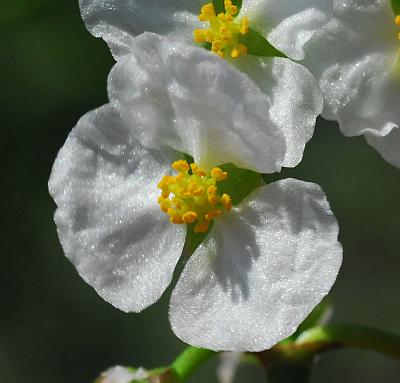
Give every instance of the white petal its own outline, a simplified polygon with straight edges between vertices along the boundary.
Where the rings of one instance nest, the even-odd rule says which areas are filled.
[[[293,59],[299,60],[304,58],[304,52],[303,47],[313,35],[318,30],[329,21],[332,13],[332,0],[244,0],[240,14],[249,16],[250,22],[250,26],[254,26],[267,38],[269,42],[288,56]]]
[[[146,371],[142,368],[140,368],[135,371],[129,369],[121,366],[117,366],[110,368],[101,374],[100,379],[95,382],[102,383],[129,383],[134,380],[145,379],[148,375]]]
[[[49,183],[49,189],[58,207],[55,216],[60,241],[66,255],[75,266],[83,279],[88,283],[107,301],[124,311],[139,311],[157,301],[171,281],[173,271],[182,251],[185,234],[184,229],[169,223],[166,214],[162,213],[157,204],[157,183],[168,170],[169,160],[162,154],[144,149],[135,139],[130,129],[123,124],[118,114],[108,105],[87,114],[79,121],[59,153],[54,165]]]
[[[293,333],[298,326],[329,291],[336,278],[342,260],[342,249],[337,239],[338,226],[323,192],[318,185],[291,179],[286,179],[255,190],[239,208],[216,221],[208,239],[189,259],[172,295],[170,306],[170,321],[175,334],[189,344],[215,350],[246,351],[259,351],[270,347]]]
[[[283,164],[284,167],[294,167],[301,161],[306,143],[310,140],[313,134],[317,116],[322,112],[323,104],[323,98],[320,90],[314,78],[306,68],[288,59],[280,58],[259,58],[248,55],[238,62],[241,70],[254,80],[261,89],[268,97],[271,103],[270,113],[273,121],[284,132],[286,139],[286,155]]]
[[[396,167],[400,168],[400,128],[396,127],[390,133],[384,136],[379,136],[368,134],[366,136],[368,143],[372,146],[381,154],[384,159]]]
[[[200,48],[152,34],[146,33],[135,39],[134,53],[119,61],[111,72],[109,80],[109,93],[111,98],[117,105],[126,121],[140,127],[140,141],[147,146],[167,145],[178,151],[192,155],[196,161],[206,167],[232,162],[242,167],[265,173],[279,171],[285,152],[285,139],[281,130],[273,121],[269,112],[270,102],[268,98],[250,78],[214,54]]]
[[[171,37],[175,37],[187,41],[193,41],[193,30],[202,26],[197,18],[201,7],[207,1],[203,0],[92,0],[79,0],[82,17],[88,29],[94,36],[103,38],[108,44],[115,58],[118,59],[133,50],[132,46],[135,36],[147,31],[154,32]]]
[[[399,43],[393,14],[388,1],[364,0],[348,0],[335,2],[335,17],[320,33],[316,34],[306,47],[307,56],[304,63],[315,76],[324,94],[325,100],[324,117],[333,120],[338,120],[342,132],[348,136],[353,136],[368,133],[381,136],[387,135],[394,126],[399,126],[400,118],[400,111],[398,107],[398,101],[400,97],[400,79],[398,63],[398,53]]]

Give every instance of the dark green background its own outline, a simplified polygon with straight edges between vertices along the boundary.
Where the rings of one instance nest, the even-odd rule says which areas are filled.
[[[113,61],[105,44],[94,38],[86,31],[79,14],[77,0],[2,1],[0,12],[1,60],[1,102],[2,208],[2,258],[0,281],[0,382],[21,383],[88,383],[101,371],[114,364],[153,367],[169,363],[184,346],[170,331],[167,316],[168,292],[161,302],[139,314],[123,314],[99,298],[93,290],[81,280],[61,251],[52,217],[55,206],[48,194],[47,183],[53,161],[68,133],[82,114],[106,102],[106,78]],[[320,121],[313,139],[306,149],[303,163],[294,170],[286,171],[285,175],[319,183],[325,190],[341,226],[341,238],[344,248],[344,264],[332,293],[335,306],[334,321],[371,325],[400,334],[400,303],[398,297],[400,287],[399,254],[400,171],[386,163],[360,138],[351,139],[341,136],[335,124]],[[376,354],[358,351],[338,351],[323,355],[313,374],[313,382],[379,382],[392,383],[400,381],[400,364]],[[215,362],[211,362],[192,378],[192,382],[215,382]],[[255,367],[241,369],[237,382],[262,381],[262,373]]]

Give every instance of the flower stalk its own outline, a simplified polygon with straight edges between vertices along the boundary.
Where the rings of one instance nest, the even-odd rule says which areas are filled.
[[[255,354],[266,369],[283,363],[297,365],[310,363],[313,357],[324,352],[337,349],[352,348],[369,350],[381,353],[400,361],[400,337],[381,330],[359,325],[326,325],[312,328],[304,332],[293,342],[282,342],[268,350]]]
[[[214,355],[216,354],[216,352],[204,349],[189,346],[178,356],[172,364],[172,368],[176,373],[182,381],[186,381],[199,367]]]

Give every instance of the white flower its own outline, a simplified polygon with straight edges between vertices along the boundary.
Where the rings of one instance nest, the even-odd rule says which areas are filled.
[[[131,52],[135,36],[147,31],[153,32],[193,43],[193,33],[195,29],[203,28],[204,24],[198,17],[203,6],[212,2],[208,0],[79,0],[82,17],[91,33],[97,37],[102,37],[109,45],[116,58]],[[312,36],[319,29],[330,19],[332,11],[332,0],[304,0],[300,1],[288,0],[244,0],[238,15],[239,19],[248,18],[249,26],[262,34],[273,45],[288,56],[296,60],[302,59],[304,55],[303,46]]]
[[[107,301],[126,312],[138,312],[157,301],[170,283],[185,242],[186,225],[170,223],[195,222],[199,232],[205,231],[207,222],[214,222],[205,240],[189,258],[173,292],[170,304],[170,319],[173,330],[181,339],[196,346],[217,350],[264,350],[291,334],[332,286],[341,263],[341,246],[337,239],[338,227],[323,191],[314,184],[288,179],[257,188],[238,204],[215,189],[227,175],[214,166],[229,163],[259,172],[278,172],[288,151],[284,134],[272,121],[268,110],[269,100],[248,77],[211,53],[180,42],[173,42],[152,34],[143,34],[134,41],[133,55],[127,55],[114,66],[109,78],[109,104],[85,115],[71,133],[56,159],[49,184],[50,191],[58,206],[55,216],[59,235],[65,254],[73,263],[82,277]],[[193,167],[193,177],[185,172],[185,162],[173,163],[179,173],[177,177],[169,177],[171,163],[180,158],[179,152],[191,155],[200,168]],[[168,202],[170,191],[178,200]]]
[[[146,371],[142,367],[134,371],[125,367],[119,366],[114,367],[110,368],[101,374],[101,375],[96,381],[96,383],[129,383],[135,380],[145,379],[148,375]]]
[[[304,57],[303,46],[319,28],[329,20],[332,9],[332,0],[244,0],[240,11],[233,21],[221,21],[225,26],[225,33],[229,36],[226,49],[219,47],[221,39],[214,41],[216,51],[224,54],[226,58],[253,79],[272,102],[270,113],[276,125],[286,131],[287,145],[291,146],[291,158],[286,158],[283,165],[287,167],[294,167],[301,161],[305,144],[311,139],[314,129],[316,118],[322,111],[323,103],[321,93],[312,75],[302,66],[288,59],[280,57],[260,57],[250,54],[240,55],[242,49],[247,50],[244,44],[238,44],[237,37],[241,23],[244,30],[248,27],[259,32],[278,49],[292,59],[300,59]],[[198,14],[206,12],[208,0],[80,0],[80,4],[82,16],[90,32],[97,37],[101,37],[108,43],[115,58],[119,59],[133,50],[135,36],[145,31],[154,32],[194,44],[194,31],[209,27],[207,20],[200,22]],[[214,10],[209,10],[213,15],[211,25],[217,20]],[[230,59],[234,51],[240,58]],[[218,33],[222,26],[217,26]]]
[[[396,17],[389,0],[334,0],[334,18],[320,32],[316,34],[306,46],[307,57],[304,63],[311,71],[317,79],[325,97],[325,104],[323,115],[326,119],[338,120],[341,131],[347,136],[365,135],[368,142],[379,151],[384,158],[395,166],[400,167],[400,111],[399,107],[400,91],[400,34],[400,16]]]

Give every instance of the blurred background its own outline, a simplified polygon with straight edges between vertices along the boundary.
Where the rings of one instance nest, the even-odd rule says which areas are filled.
[[[15,0],[2,2],[0,15],[1,49],[0,71],[2,80],[1,107],[2,128],[1,151],[3,167],[2,230],[2,264],[0,270],[0,382],[15,383],[88,383],[109,366],[119,364],[152,368],[168,364],[186,346],[173,335],[168,322],[168,290],[160,302],[139,314],[124,314],[103,301],[92,289],[82,281],[62,252],[53,221],[54,204],[48,193],[47,184],[53,161],[69,132],[82,114],[106,102],[106,77],[114,62],[105,44],[87,32],[80,17],[77,0]],[[344,248],[344,264],[331,294],[334,304],[333,322],[359,323],[373,326],[400,334],[400,273],[400,171],[389,165],[360,138],[345,138],[339,133],[336,124],[320,120],[313,141],[307,145],[303,163],[296,169],[285,171],[284,175],[318,183],[324,188],[342,228],[340,238]],[[313,373],[313,382],[377,382],[394,383],[400,381],[400,364],[380,355],[364,351],[335,351],[323,355]],[[190,382],[216,382],[215,371],[217,360],[212,360],[193,376]],[[263,372],[256,367],[242,367],[235,382],[263,382]]]

